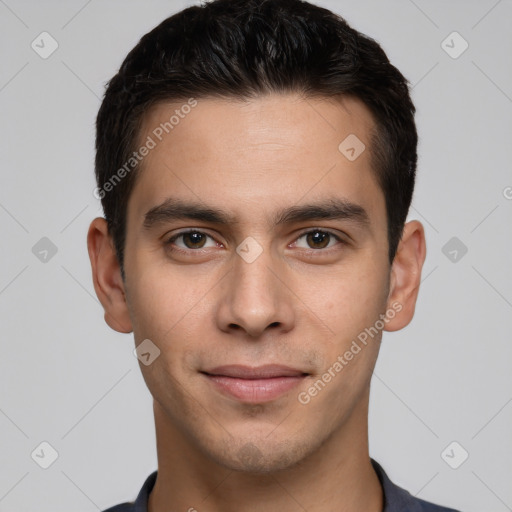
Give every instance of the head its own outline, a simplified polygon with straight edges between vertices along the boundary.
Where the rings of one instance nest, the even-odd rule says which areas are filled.
[[[308,455],[344,425],[357,430],[366,420],[369,388],[383,330],[397,330],[408,324],[413,315],[425,250],[421,223],[405,223],[414,188],[417,136],[407,82],[375,41],[361,34],[332,12],[299,0],[218,0],[179,12],[149,32],[127,56],[118,73],[110,80],[97,118],[96,177],[106,219],[95,219],[88,237],[95,287],[110,326],[121,332],[133,332],[137,344],[147,339],[161,352],[149,366],[140,364],[162,424],[218,463],[241,470],[266,471],[288,467]],[[304,374],[294,389],[272,400],[239,400],[212,387],[210,371],[222,365],[286,365]]]

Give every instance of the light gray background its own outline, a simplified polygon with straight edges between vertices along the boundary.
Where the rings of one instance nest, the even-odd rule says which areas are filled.
[[[91,219],[102,213],[93,193],[94,123],[104,85],[143,34],[190,1],[28,1],[0,0],[0,80],[1,158],[0,219],[2,232],[0,287],[1,340],[0,377],[0,511],[93,511],[134,498],[147,475],[157,467],[151,400],[133,353],[133,336],[114,333],[103,322],[103,311],[93,292],[85,235]],[[412,324],[399,333],[385,334],[373,381],[370,409],[370,450],[395,482],[419,497],[471,512],[512,511],[512,320],[512,187],[512,42],[512,4],[511,0],[453,1],[400,0],[342,1],[321,2],[345,17],[355,28],[375,38],[412,84],[420,137],[418,182],[410,218],[421,219],[426,229],[428,251],[416,316]],[[60,456],[48,469],[41,469],[30,456],[43,440],[51,444]],[[42,59],[30,45],[43,30],[49,32],[60,46],[48,59]],[[454,440],[470,454],[458,469],[451,469],[440,454]],[[455,30],[470,44],[456,60],[447,54],[440,43]],[[44,264],[32,253],[33,246],[44,236],[56,245],[58,252]],[[453,263],[441,250],[454,235],[469,249]],[[455,461],[462,451],[458,448],[450,454]]]

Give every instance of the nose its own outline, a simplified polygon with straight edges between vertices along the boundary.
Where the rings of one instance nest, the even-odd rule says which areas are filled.
[[[217,304],[216,318],[219,329],[225,332],[235,333],[239,332],[254,339],[262,336],[264,332],[271,330],[278,332],[288,332],[293,329],[296,313],[293,302],[293,294],[286,280],[286,264],[273,257],[270,250],[266,248],[254,261],[249,262],[235,253],[232,269],[223,281],[221,288],[221,297]]]

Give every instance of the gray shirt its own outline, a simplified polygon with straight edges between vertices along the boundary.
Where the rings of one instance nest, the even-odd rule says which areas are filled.
[[[383,489],[384,499],[384,507],[382,512],[459,512],[453,509],[440,506],[420,499],[413,496],[407,491],[392,483],[381,466],[375,460],[371,459],[371,462],[377,474]],[[148,502],[149,495],[154,485],[157,475],[157,470],[147,477],[135,501],[117,505],[102,512],[147,512]]]

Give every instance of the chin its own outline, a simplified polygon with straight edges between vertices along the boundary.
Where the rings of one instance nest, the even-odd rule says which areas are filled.
[[[292,468],[301,462],[313,449],[310,443],[305,443],[301,446],[300,443],[282,442],[278,445],[267,442],[269,440],[241,442],[237,447],[230,439],[223,448],[216,453],[210,453],[210,456],[220,465],[233,471],[255,474],[267,474],[274,473]]]

